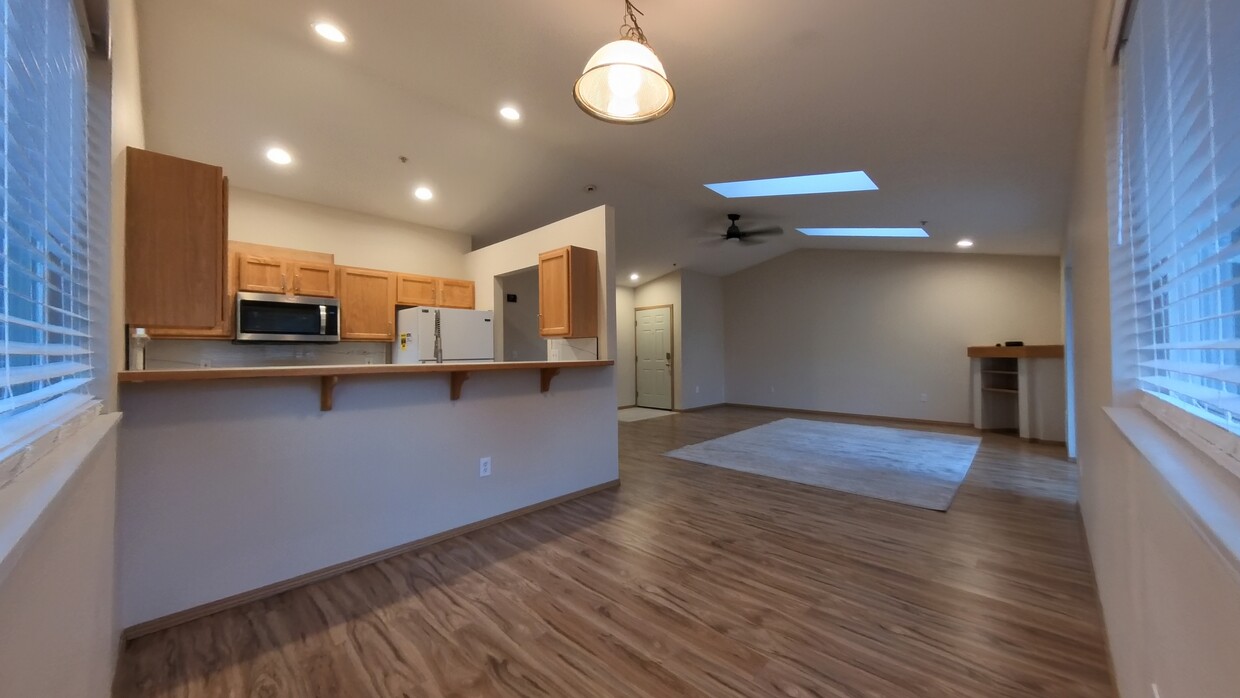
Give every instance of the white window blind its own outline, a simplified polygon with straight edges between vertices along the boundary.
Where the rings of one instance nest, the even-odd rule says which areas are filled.
[[[39,423],[55,420],[90,399],[86,392],[92,374],[89,311],[87,84],[86,50],[72,0],[4,0],[0,48],[4,57],[3,92],[3,255],[0,294],[0,450],[32,431]]]
[[[1121,181],[1119,220],[1121,239],[1130,246],[1133,279],[1138,377],[1141,389],[1240,433],[1240,3],[1235,0],[1135,0],[1127,44],[1121,55],[1120,133],[1118,145]]]

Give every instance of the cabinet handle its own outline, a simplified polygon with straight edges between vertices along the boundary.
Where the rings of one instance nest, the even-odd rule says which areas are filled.
[[[294,290],[296,293],[300,293],[300,274],[294,276]]]
[[[394,336],[394,331],[393,324],[390,320],[388,323],[388,333],[389,337]]]
[[[286,275],[282,273],[281,278],[281,292],[287,291],[286,290]]]

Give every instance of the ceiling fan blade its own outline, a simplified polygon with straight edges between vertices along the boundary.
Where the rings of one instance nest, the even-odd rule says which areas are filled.
[[[775,227],[765,228],[752,231],[746,231],[746,236],[775,235],[783,234],[783,228],[776,226]]]
[[[739,242],[743,245],[748,246],[754,245],[765,244],[765,240],[755,239],[750,239],[747,234],[745,237],[739,238]]]

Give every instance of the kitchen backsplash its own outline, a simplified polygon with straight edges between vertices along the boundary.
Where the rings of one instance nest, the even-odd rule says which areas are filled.
[[[239,344],[215,340],[151,340],[146,347],[146,370],[168,370],[177,369],[301,365],[381,364],[388,363],[390,347],[389,343],[345,342],[334,344]]]

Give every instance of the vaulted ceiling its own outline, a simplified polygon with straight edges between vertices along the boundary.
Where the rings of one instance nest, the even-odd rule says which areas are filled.
[[[677,266],[728,274],[798,247],[950,251],[962,236],[976,240],[975,253],[1057,255],[1068,205],[1092,4],[1083,0],[763,0],[645,0],[642,25],[677,90],[677,106],[662,120],[638,126],[607,125],[582,114],[571,97],[572,84],[592,51],[618,35],[622,0],[141,0],[138,4],[147,142],[150,148],[223,165],[236,186],[473,235],[479,247],[605,202],[616,206],[618,272],[652,278]],[[702,187],[708,182],[864,169],[881,188],[876,192],[727,200]],[[928,240],[814,240],[794,232],[796,227],[915,226],[927,219]],[[753,247],[715,241],[732,211],[754,225],[781,224],[788,233]],[[350,38],[342,47],[325,43],[309,27],[323,18],[338,24]],[[276,169],[262,155],[271,143],[282,143],[296,155],[294,167]],[[515,125],[498,118],[500,104],[517,105],[525,118]],[[418,203],[409,193],[416,182],[434,187],[434,201]]]

